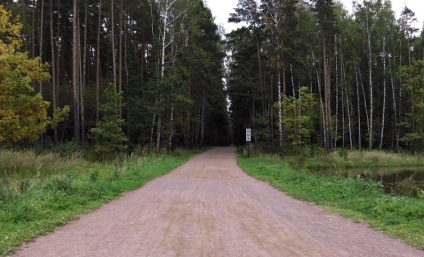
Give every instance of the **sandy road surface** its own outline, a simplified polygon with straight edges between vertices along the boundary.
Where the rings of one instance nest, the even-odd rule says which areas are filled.
[[[372,230],[361,224],[357,224],[335,215],[330,214],[313,205],[295,200],[244,174],[235,164],[235,148],[216,148],[210,151],[192,158],[189,162],[167,175],[149,183],[140,189],[129,193],[120,199],[109,203],[97,210],[62,228],[23,247],[17,252],[16,256],[73,256],[150,256],[154,257],[165,256],[221,256],[225,257],[238,256],[338,256],[424,256],[424,252],[404,245],[401,241],[390,238]]]

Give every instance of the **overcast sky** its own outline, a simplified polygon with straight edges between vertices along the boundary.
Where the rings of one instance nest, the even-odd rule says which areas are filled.
[[[223,26],[227,33],[233,29],[238,25],[232,24],[228,24],[227,20],[228,20],[229,15],[237,5],[238,0],[205,0],[206,4],[208,5],[211,10],[217,24]],[[414,25],[421,30],[423,28],[424,14],[424,0],[392,0],[392,6],[398,18],[400,13],[405,5],[414,11],[419,22]],[[351,11],[353,4],[353,0],[341,0],[347,10]],[[357,0],[358,3],[362,2],[361,0]]]

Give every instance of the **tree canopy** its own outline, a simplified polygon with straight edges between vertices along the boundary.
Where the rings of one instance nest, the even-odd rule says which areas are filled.
[[[0,91],[2,92],[0,96],[0,142],[4,142],[9,145],[13,143],[25,140],[34,141],[45,131],[48,126],[53,125],[53,120],[47,116],[47,109],[49,106],[49,102],[43,100],[41,94],[33,94],[32,81],[46,81],[51,77],[47,71],[48,64],[42,64],[40,58],[29,58],[27,53],[19,51],[22,44],[21,37],[22,24],[16,20],[12,20],[12,13],[4,9],[4,6],[0,5]],[[65,112],[55,112],[54,123],[64,118],[63,117],[66,113],[66,109]]]

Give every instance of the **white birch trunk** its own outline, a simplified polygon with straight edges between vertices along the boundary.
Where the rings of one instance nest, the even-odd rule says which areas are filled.
[[[282,96],[281,73],[281,68],[279,64],[278,65],[277,86],[278,94],[278,109],[279,137],[279,153],[281,153],[283,148],[283,133],[282,114]]]
[[[391,79],[391,83],[393,107],[395,128],[395,133],[396,147],[398,151],[399,149],[399,142],[398,123],[398,118],[397,107],[396,94],[395,81],[392,65],[391,59],[389,56],[389,68],[392,72]]]
[[[368,48],[369,74],[369,97],[370,103],[369,110],[370,108],[369,125],[369,149],[373,149],[373,110],[373,90],[372,71],[373,71],[372,66],[372,62],[371,35],[371,31],[369,31],[367,41]]]
[[[383,40],[383,75],[384,73],[383,80],[383,101],[382,120],[380,138],[380,143],[379,148],[381,149],[383,145],[384,135],[385,123],[386,103],[386,97],[387,93],[386,82],[386,38],[384,35]]]
[[[358,72],[356,69],[356,64],[355,66],[355,70],[356,84],[357,102],[358,123],[358,147],[360,151],[362,148],[362,141],[361,124],[361,119],[360,102],[360,96]]]

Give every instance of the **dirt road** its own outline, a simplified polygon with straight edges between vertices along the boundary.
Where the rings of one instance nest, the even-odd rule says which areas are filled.
[[[424,252],[404,245],[400,240],[393,239],[372,230],[365,226],[328,213],[313,205],[295,200],[246,175],[236,166],[235,148],[216,148],[203,154],[194,157],[189,162],[167,175],[149,183],[142,188],[127,194],[119,200],[114,201],[68,225],[21,248],[15,256],[38,256],[42,257],[75,256],[121,256],[125,257],[138,256],[187,256],[191,257],[204,256],[323,256],[327,257],[356,256],[424,256]]]

